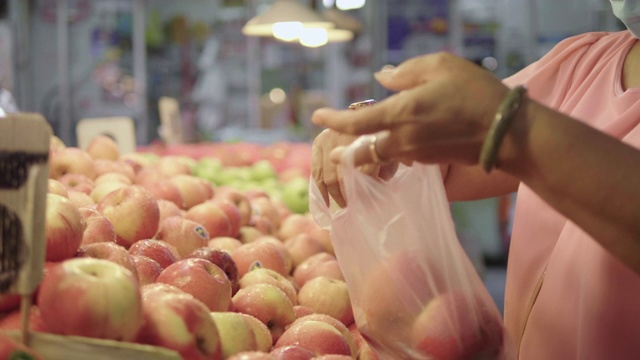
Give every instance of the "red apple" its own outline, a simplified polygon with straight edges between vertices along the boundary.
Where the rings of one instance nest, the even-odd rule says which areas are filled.
[[[293,345],[297,345],[310,350],[317,355],[332,354],[338,354],[351,356],[351,349],[348,342],[341,332],[331,325],[323,321],[313,320],[299,321],[294,323],[289,326],[275,343],[274,348]]]
[[[233,355],[225,360],[276,360],[278,359],[268,352],[258,351],[245,351]]]
[[[308,229],[312,226],[313,219],[306,216],[302,214],[293,213],[282,220],[281,225],[278,232],[278,237],[284,241],[294,236],[301,234],[306,234]]]
[[[238,240],[243,243],[247,243],[252,242],[265,235],[264,233],[253,226],[245,225],[247,226],[241,226],[239,233],[237,237]]]
[[[251,204],[247,196],[246,196],[240,191],[236,189],[229,187],[224,188],[222,187],[216,187],[214,199],[224,201],[228,201],[235,205],[239,211],[241,220],[240,221],[241,226],[245,226],[249,224],[251,217],[252,211]]]
[[[223,236],[231,236],[233,230],[228,216],[224,210],[216,203],[209,201],[205,201],[189,208],[185,214],[185,218],[198,223],[205,227],[210,237],[211,238]]]
[[[498,358],[502,349],[502,345],[504,336],[502,323],[499,314],[472,293],[457,291],[452,291],[433,298],[425,307],[412,326],[412,344],[414,348],[424,355],[438,359]]]
[[[250,199],[252,208],[252,212],[253,216],[257,215],[266,217],[273,225],[275,229],[279,229],[281,223],[280,214],[277,208],[274,204],[270,198],[260,197]]]
[[[216,324],[220,338],[223,359],[227,359],[231,356],[246,351],[256,351],[258,347],[257,344],[256,336],[250,323],[239,313],[226,311],[224,312],[211,312],[210,314]]]
[[[84,207],[95,207],[95,201],[91,197],[91,196],[85,193],[78,191],[72,190],[68,190],[68,198],[77,208]]]
[[[184,213],[182,209],[172,201],[163,199],[158,199],[157,202],[159,207],[160,217],[160,222],[169,217],[174,216],[184,216]]]
[[[180,260],[164,269],[158,277],[156,282],[172,285],[192,295],[197,299],[201,301],[212,311],[227,311],[231,304],[231,284],[224,271],[210,261],[198,258],[189,258]]]
[[[238,268],[239,277],[243,276],[252,269],[261,267],[271,269],[283,275],[288,275],[286,259],[279,248],[275,245],[269,242],[261,242],[257,241],[250,243],[244,244],[231,252],[231,255],[235,262]]]
[[[326,252],[322,252],[309,257],[296,267],[293,273],[294,281],[299,288],[300,288],[310,279],[320,276],[325,276],[340,280],[345,280],[336,257]]]
[[[164,269],[158,264],[158,262],[148,257],[140,255],[131,255],[135,266],[138,277],[139,282],[141,286],[156,282],[157,278]]]
[[[299,304],[294,306],[294,310],[296,314],[296,318],[298,319],[304,316],[313,314],[315,313],[314,310],[307,306],[299,305]]]
[[[229,236],[238,237],[242,223],[242,216],[238,208],[233,202],[227,201],[218,200],[212,199],[214,200],[208,200],[213,202],[219,206],[225,213],[229,221],[230,228],[229,232]]]
[[[324,246],[316,239],[305,233],[301,233],[287,238],[283,243],[285,248],[290,255],[292,262],[292,266],[294,269],[298,266],[305,260],[311,256],[320,253],[325,252]]]
[[[199,258],[207,260],[216,265],[223,270],[230,282],[231,286],[232,294],[235,294],[239,288],[239,280],[237,267],[234,261],[229,254],[229,253],[222,250],[213,249],[208,247],[200,247],[189,254],[184,258]]]
[[[256,284],[240,289],[233,297],[233,307],[236,311],[254,316],[266,325],[269,329],[271,333],[274,344],[282,334],[287,326],[295,321],[295,313],[291,302],[284,292],[272,285],[268,284]]]
[[[147,284],[141,288],[144,322],[135,341],[140,343],[164,347],[177,351],[186,360],[199,360],[222,359],[219,334],[214,320],[210,317],[210,312],[206,305],[189,294],[173,286],[161,283]]]
[[[45,228],[46,244],[46,261],[61,261],[73,257],[80,246],[86,225],[85,221],[77,207],[67,198],[62,196],[51,193],[47,193],[46,218]]]
[[[94,187],[102,183],[109,182],[120,182],[128,185],[132,185],[133,183],[130,177],[125,174],[121,172],[111,171],[107,171],[109,172],[105,172],[98,174],[94,180]]]
[[[171,177],[177,175],[191,175],[191,169],[185,157],[173,155],[166,155],[159,158],[157,162],[153,165],[166,177]]]
[[[76,258],[67,260],[51,268],[42,281],[39,289],[37,301],[45,327],[53,333],[64,335],[74,335],[128,341],[134,338],[142,323],[142,307],[139,286],[136,276],[129,270],[111,261],[91,258]]]
[[[268,352],[270,351],[273,345],[273,341],[271,333],[267,325],[255,317],[251,315],[243,313],[238,312],[239,315],[244,318],[251,327],[256,338],[257,351]]]
[[[156,239],[161,240],[171,245],[176,248],[181,257],[185,257],[197,249],[203,247],[207,246],[209,238],[209,233],[200,223],[180,216],[173,216],[165,219],[160,223],[159,230],[155,237]]]
[[[230,253],[242,245],[242,242],[238,239],[226,236],[220,237],[214,237],[209,240],[207,246],[213,249],[217,249],[225,251]]]
[[[99,203],[110,193],[116,190],[128,187],[131,185],[126,182],[118,181],[104,181],[94,186],[89,195],[90,195],[92,199],[95,203]]]
[[[144,185],[147,190],[158,200],[166,200],[171,202],[176,205],[180,209],[185,209],[185,202],[179,189],[176,185],[167,179],[158,179],[158,181],[149,182]]]
[[[175,248],[167,243],[159,240],[151,239],[143,239],[134,243],[128,250],[131,255],[139,255],[148,257],[156,261],[163,269],[179,260],[181,258]]]
[[[270,353],[275,356],[277,360],[310,360],[315,358],[316,354],[312,351],[299,345],[285,345],[287,346],[282,346],[272,349]]]
[[[132,257],[124,247],[113,242],[101,242],[97,243],[93,243],[81,246],[77,254],[78,257],[87,257],[112,261],[124,267],[131,272],[137,277],[138,276],[136,267]]]
[[[294,306],[298,304],[298,299],[297,290],[294,285],[293,282],[281,274],[273,270],[266,268],[257,268],[246,273],[239,281],[240,288],[245,288],[252,285],[263,283],[273,285],[277,287],[285,293]]]
[[[94,180],[88,176],[84,174],[78,173],[66,173],[58,178],[58,182],[59,181],[66,186],[67,190],[73,190],[85,193],[89,195],[95,186]]]
[[[63,183],[58,180],[49,178],[48,181],[48,185],[47,192],[50,193],[56,194],[64,197],[68,197],[68,192],[66,187]]]
[[[74,173],[84,175],[91,179],[95,178],[95,171],[92,157],[86,151],[76,147],[66,147],[50,154],[49,169],[50,167],[50,178],[57,179],[68,173]]]
[[[170,176],[169,181],[171,182],[177,187],[181,194],[184,201],[185,209],[189,209],[194,206],[202,203],[212,198],[214,194],[213,185],[206,180],[192,175],[184,174]]]
[[[96,175],[96,179],[101,176],[105,174],[114,173],[118,173],[122,175],[126,178],[126,180],[130,185],[135,177],[135,172],[133,168],[129,163],[121,161],[116,160],[100,159],[94,159],[94,167]]]
[[[315,313],[330,315],[330,316],[339,320],[346,326],[351,325],[354,321],[354,315],[350,300],[349,291],[345,281],[331,278],[324,276],[320,276],[309,280],[301,287],[298,293],[298,300],[299,304],[313,309]]]
[[[351,351],[351,355],[355,358],[357,358],[358,350],[358,346],[354,337],[351,331],[350,327],[344,325],[344,323],[338,319],[332,316],[324,314],[317,313],[313,313],[299,318],[294,322],[313,321],[321,321],[326,323],[332,326],[342,334],[349,345]]]
[[[92,243],[105,242],[116,242],[116,237],[115,228],[109,219],[104,215],[92,207],[80,207],[79,210],[86,223],[86,227],[83,233],[81,245],[87,245]]]
[[[87,146],[86,151],[95,159],[104,159],[117,160],[120,156],[120,151],[118,145],[114,139],[106,135],[101,134],[92,138]]]
[[[101,212],[110,219],[115,228],[117,237],[117,243],[127,248],[138,240],[152,238],[157,232],[159,225],[159,208],[156,200],[143,187],[136,185],[132,185],[114,191],[106,195],[97,205],[97,210]]]

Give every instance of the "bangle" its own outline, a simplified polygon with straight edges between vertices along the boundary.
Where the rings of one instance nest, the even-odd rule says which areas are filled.
[[[499,106],[493,121],[482,145],[479,161],[485,172],[489,173],[496,165],[498,151],[509,127],[515,118],[522,101],[527,91],[526,87],[521,85],[509,91],[502,102]]]

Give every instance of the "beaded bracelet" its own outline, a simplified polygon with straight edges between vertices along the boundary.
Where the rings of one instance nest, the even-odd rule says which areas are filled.
[[[516,114],[527,91],[526,87],[521,85],[510,90],[505,97],[499,107],[489,130],[483,142],[480,154],[479,163],[487,173],[494,169],[496,164],[498,151],[509,127],[515,118]]]

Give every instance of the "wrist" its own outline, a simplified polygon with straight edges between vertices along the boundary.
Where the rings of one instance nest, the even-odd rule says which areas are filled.
[[[534,114],[539,111],[540,105],[526,96],[522,100],[509,129],[505,135],[501,146],[497,154],[496,163],[495,168],[515,176],[521,179],[525,177],[527,172],[532,170],[529,165],[530,161],[528,161],[531,147],[531,137]]]

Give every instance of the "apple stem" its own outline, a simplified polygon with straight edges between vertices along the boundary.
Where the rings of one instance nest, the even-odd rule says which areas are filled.
[[[30,314],[32,302],[32,297],[31,293],[26,295],[22,295],[21,300],[20,310],[21,314],[21,342],[28,346],[29,340],[29,324]]]

